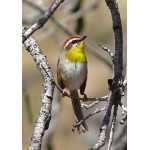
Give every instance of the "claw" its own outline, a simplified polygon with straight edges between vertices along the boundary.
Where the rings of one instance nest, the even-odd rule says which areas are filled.
[[[88,98],[86,94],[85,93],[81,95],[85,95],[82,97],[85,98],[81,101],[85,102],[88,101]]]
[[[66,89],[63,89],[62,94],[63,97],[67,96],[68,94]]]

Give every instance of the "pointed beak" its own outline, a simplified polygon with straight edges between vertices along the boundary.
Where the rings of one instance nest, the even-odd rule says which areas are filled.
[[[82,37],[81,37],[80,41],[82,41],[88,36],[84,36]]]

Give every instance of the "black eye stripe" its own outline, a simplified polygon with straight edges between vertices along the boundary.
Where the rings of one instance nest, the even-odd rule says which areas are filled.
[[[74,44],[78,41],[74,40],[70,43]]]

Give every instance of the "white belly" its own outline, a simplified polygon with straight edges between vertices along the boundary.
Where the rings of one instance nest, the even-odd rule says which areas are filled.
[[[62,68],[64,69],[61,70],[62,74],[61,74],[63,82],[66,88],[71,91],[72,90],[79,89],[81,85],[82,85],[85,80],[87,73],[87,62],[81,63],[77,63],[69,62],[67,59],[66,63],[65,61]]]

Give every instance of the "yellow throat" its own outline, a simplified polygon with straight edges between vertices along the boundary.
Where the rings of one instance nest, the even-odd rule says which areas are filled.
[[[86,57],[84,51],[84,42],[83,41],[79,43],[78,43],[76,47],[66,51],[65,54],[66,58],[72,62],[78,63],[85,62],[86,61]]]

